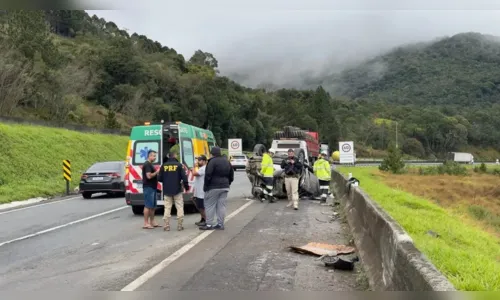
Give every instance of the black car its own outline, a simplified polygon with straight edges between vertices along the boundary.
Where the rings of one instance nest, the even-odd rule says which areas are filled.
[[[93,193],[106,193],[108,194],[124,196],[125,192],[125,184],[124,180],[125,176],[125,162],[119,161],[112,161],[110,162],[99,162],[94,164],[85,172],[81,176],[79,187],[79,191],[85,199],[90,199]]]

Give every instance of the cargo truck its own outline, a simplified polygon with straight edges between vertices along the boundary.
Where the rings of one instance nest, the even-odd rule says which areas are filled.
[[[271,146],[278,153],[286,153],[290,149],[297,149],[296,155],[299,160],[308,163],[312,165],[318,157],[320,150],[319,133],[310,131],[303,130],[299,128],[291,126],[285,126],[282,131],[276,131]]]
[[[454,152],[450,152],[449,154],[448,152],[447,160],[450,160],[455,162],[462,163],[472,164],[474,161],[474,156],[470,153]]]

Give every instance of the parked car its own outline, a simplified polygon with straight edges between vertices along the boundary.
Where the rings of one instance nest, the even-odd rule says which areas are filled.
[[[106,193],[112,195],[125,196],[125,184],[124,180],[125,176],[125,162],[119,161],[111,161],[109,162],[99,162],[94,164],[82,174],[79,186],[79,191],[85,199],[90,199],[93,193]]]
[[[246,155],[242,154],[243,155],[232,155],[231,158],[230,162],[233,167],[234,170],[241,169],[245,169],[248,159]]]

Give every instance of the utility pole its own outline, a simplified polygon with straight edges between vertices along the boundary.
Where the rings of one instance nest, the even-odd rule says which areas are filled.
[[[396,148],[398,148],[398,123],[396,120]]]

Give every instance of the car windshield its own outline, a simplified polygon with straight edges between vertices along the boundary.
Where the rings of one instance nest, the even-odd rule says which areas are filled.
[[[87,172],[91,172],[110,171],[119,171],[121,167],[121,163],[119,162],[101,162],[93,165],[87,170]]]
[[[244,156],[240,156],[236,155],[231,158],[236,159],[246,159],[246,157]]]

